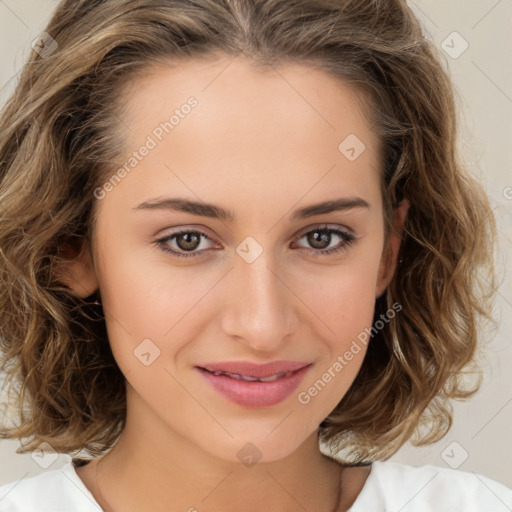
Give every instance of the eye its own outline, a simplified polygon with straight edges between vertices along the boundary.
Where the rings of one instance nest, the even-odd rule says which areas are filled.
[[[195,257],[199,255],[195,251],[201,247],[201,238],[212,241],[204,232],[192,230],[181,230],[155,241],[155,244],[159,245],[164,251],[168,252],[177,257]],[[172,248],[168,245],[171,241],[175,243],[178,250]]]
[[[339,228],[330,228],[326,226],[321,226],[302,234],[293,241],[294,245],[300,239],[305,238],[312,247],[309,251],[315,256],[321,256],[333,254],[346,249],[355,242],[356,237],[352,234]],[[177,257],[199,257],[200,253],[208,249],[201,247],[202,239],[211,242],[211,239],[204,233],[200,231],[187,229],[183,229],[154,241],[154,243],[163,250]],[[333,235],[336,242],[336,238],[341,239],[339,243],[333,247],[329,248],[333,240]],[[171,241],[174,246],[172,248]]]
[[[323,256],[337,253],[346,249],[355,242],[356,238],[353,234],[339,228],[332,228],[325,226],[320,226],[316,228],[300,235],[294,242],[306,238],[307,243],[315,249],[310,252],[315,256]],[[329,247],[333,239],[333,235],[336,242],[336,237],[342,241],[330,248]]]

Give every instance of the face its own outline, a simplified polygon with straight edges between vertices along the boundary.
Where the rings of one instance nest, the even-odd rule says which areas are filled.
[[[320,71],[298,65],[284,65],[275,70],[261,71],[239,58],[226,67],[227,61],[189,61],[176,67],[160,68],[133,84],[126,98],[122,122],[127,128],[124,167],[97,192],[97,218],[91,250],[94,266],[82,261],[74,276],[83,294],[99,287],[112,351],[127,380],[128,407],[148,431],[153,427],[176,434],[218,458],[238,462],[240,449],[250,442],[260,450],[263,462],[286,457],[311,435],[347,392],[361,365],[367,347],[359,342],[359,352],[350,347],[372,323],[375,301],[390,281],[399,241],[391,236],[391,258],[384,258],[384,226],[380,184],[380,142],[361,113],[358,92]],[[259,364],[278,361],[296,362],[305,369],[272,382],[242,382],[232,376],[215,376],[198,368],[222,362],[249,362]],[[311,208],[315,204],[338,201],[337,208]],[[200,203],[194,209],[187,202]],[[275,366],[273,376],[283,368]]]

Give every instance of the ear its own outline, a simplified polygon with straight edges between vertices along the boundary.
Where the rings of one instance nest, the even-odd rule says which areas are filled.
[[[88,297],[98,289],[98,283],[89,244],[85,238],[74,239],[64,247],[59,248],[59,258],[57,266],[54,270],[53,274],[55,279],[61,284],[72,290],[76,296],[83,298]]]
[[[393,218],[393,226],[389,236],[388,242],[383,251],[379,271],[376,287],[376,298],[382,295],[392,280],[396,267],[398,254],[400,246],[402,229],[410,204],[407,199],[403,199],[394,211]]]

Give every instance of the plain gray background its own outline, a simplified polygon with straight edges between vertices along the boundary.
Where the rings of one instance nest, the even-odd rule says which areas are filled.
[[[456,468],[483,474],[512,487],[512,472],[509,467],[512,456],[512,443],[510,435],[512,423],[512,280],[508,265],[512,255],[512,158],[510,147],[512,140],[512,80],[510,64],[512,5],[511,0],[416,0],[410,4],[437,45],[443,49],[447,68],[453,78],[459,95],[461,150],[470,169],[486,187],[499,223],[500,245],[497,255],[497,265],[502,277],[496,304],[496,318],[500,326],[489,348],[487,357],[482,363],[485,369],[485,381],[480,391],[468,403],[454,403],[455,414],[454,425],[446,437],[438,443],[425,448],[403,447],[391,460],[416,466],[426,464]],[[2,105],[15,87],[17,76],[30,50],[31,43],[43,30],[57,2],[53,0],[0,0],[0,105]],[[14,454],[19,442],[0,440],[0,485],[27,476],[36,475],[44,470],[30,454],[20,455]],[[61,453],[48,469],[56,469],[70,458]]]

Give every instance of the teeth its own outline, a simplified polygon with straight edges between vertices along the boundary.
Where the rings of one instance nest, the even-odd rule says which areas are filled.
[[[259,380],[263,382],[269,382],[274,381],[278,379],[286,376],[292,373],[293,372],[282,372],[270,377],[260,378]]]
[[[241,380],[249,382],[259,381],[262,382],[271,382],[281,378],[286,377],[292,374],[292,371],[279,373],[272,376],[259,378],[250,376],[246,376],[234,373],[225,372],[221,371],[214,371],[213,374],[217,376],[222,375],[226,375],[237,380]]]
[[[250,376],[246,376],[234,373],[224,372],[224,374],[230,377],[238,380],[242,380],[250,382],[256,381],[260,380],[258,378]]]

